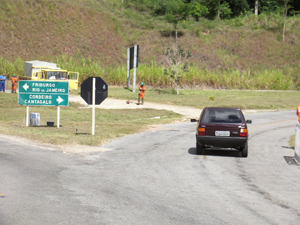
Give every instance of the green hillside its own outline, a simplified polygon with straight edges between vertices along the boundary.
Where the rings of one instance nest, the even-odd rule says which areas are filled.
[[[81,80],[88,76],[94,75],[104,77],[109,84],[118,85],[126,85],[126,49],[136,44],[140,45],[138,81],[142,79],[154,87],[170,87],[170,83],[163,75],[164,57],[163,52],[170,46],[175,43],[174,30],[172,24],[168,23],[160,16],[153,16],[148,8],[138,10],[130,4],[124,5],[121,0],[2,0],[0,4],[0,68],[9,76],[15,73],[23,74],[23,62],[29,60],[40,60],[58,63],[62,68],[79,71],[81,75]],[[192,57],[188,61],[191,69],[194,73],[183,79],[183,84],[192,87],[200,87],[205,86],[249,89],[253,88],[266,89],[298,89],[300,69],[299,63],[300,55],[300,17],[294,16],[287,19],[285,42],[282,41],[283,18],[281,14],[262,14],[258,16],[252,14],[225,20],[217,20],[200,19],[199,21],[189,18],[178,25],[178,44],[186,50],[191,50]],[[264,77],[272,74],[279,80],[279,85],[264,83]],[[236,82],[230,81],[226,82],[230,77],[219,79],[220,76],[231,74],[234,71]],[[256,82],[250,80],[255,77]],[[241,83],[249,81],[247,85]]]

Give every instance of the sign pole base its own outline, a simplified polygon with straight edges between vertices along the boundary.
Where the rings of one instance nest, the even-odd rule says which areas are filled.
[[[30,126],[29,125],[29,107],[27,104],[26,111],[26,127]]]
[[[60,108],[58,105],[57,110],[57,128],[61,127],[60,126]]]
[[[96,85],[96,80],[97,79],[93,78],[93,85],[92,100],[92,135],[95,135],[95,97],[96,87],[95,89]]]

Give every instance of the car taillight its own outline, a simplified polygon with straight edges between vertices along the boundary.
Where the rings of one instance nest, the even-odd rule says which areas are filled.
[[[240,129],[240,137],[247,137],[248,135],[247,129],[243,128],[244,129]]]
[[[198,135],[205,135],[205,128],[200,127],[199,129],[198,127]]]

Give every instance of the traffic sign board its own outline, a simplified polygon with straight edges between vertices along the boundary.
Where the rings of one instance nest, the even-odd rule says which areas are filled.
[[[81,97],[85,100],[87,104],[92,105],[92,101],[93,83],[93,78],[97,79],[96,80],[95,89],[95,104],[98,105],[100,104],[107,98],[108,94],[108,87],[106,83],[99,77],[88,77],[81,85]]]
[[[18,96],[18,104],[22,105],[33,106],[69,106],[69,85],[68,81],[43,81],[23,80],[19,81],[18,90],[19,95]]]

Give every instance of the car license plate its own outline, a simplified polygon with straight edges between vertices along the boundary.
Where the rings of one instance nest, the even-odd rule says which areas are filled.
[[[215,131],[215,136],[230,136],[230,131]]]

